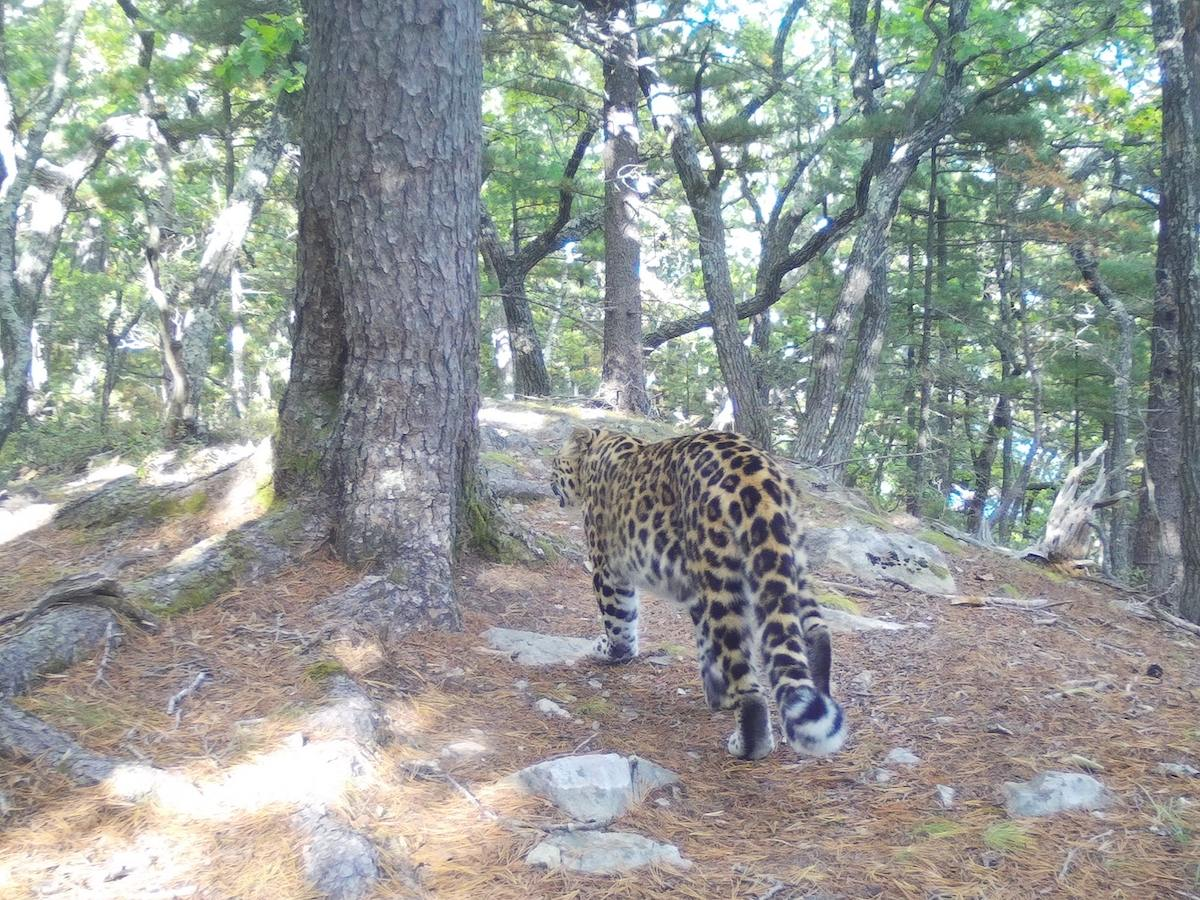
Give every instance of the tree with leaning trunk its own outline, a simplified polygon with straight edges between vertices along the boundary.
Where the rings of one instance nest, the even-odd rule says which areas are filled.
[[[481,222],[480,243],[484,258],[494,274],[499,285],[513,359],[514,389],[517,396],[548,396],[551,392],[551,383],[526,290],[526,279],[535,266],[552,253],[594,231],[600,223],[600,213],[593,211],[571,218],[575,195],[573,180],[597,128],[590,121],[580,134],[564,167],[555,218],[534,238],[508,251],[499,238],[495,224],[485,205],[481,201]]]
[[[475,2],[308,0],[310,49],[303,119],[297,297],[291,377],[282,402],[276,448],[275,489],[286,498],[308,498],[330,515],[333,545],[342,559],[385,575],[371,599],[371,614],[385,627],[405,617],[414,603],[443,621],[456,619],[451,567],[475,470],[478,390],[478,251],[482,82],[480,8]]]

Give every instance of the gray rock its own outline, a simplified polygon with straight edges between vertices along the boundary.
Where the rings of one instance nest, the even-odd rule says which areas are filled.
[[[1057,772],[1051,771],[1039,775],[1031,781],[1023,783],[1006,782],[1002,788],[1006,797],[1006,808],[1010,816],[1043,816],[1065,811],[1106,809],[1113,801],[1113,795],[1104,785],[1092,776],[1080,773]]]
[[[476,741],[468,740],[451,742],[440,751],[439,758],[444,761],[451,764],[458,763],[488,755],[489,751],[486,746]]]
[[[935,787],[935,793],[939,803],[943,809],[949,810],[954,807],[956,796],[956,792],[953,788],[938,783]]]
[[[874,682],[875,672],[872,670],[863,670],[855,675],[851,680],[851,685],[856,691],[863,692],[869,692]]]
[[[902,533],[887,533],[864,525],[853,524],[835,528],[811,527],[806,534],[806,547],[811,565],[818,570],[827,568],[838,569],[860,578],[878,581],[896,580],[915,589],[936,594],[955,594],[957,590],[945,556],[933,545]]]
[[[878,768],[873,771],[873,778],[878,783],[888,783],[894,779],[896,773],[891,770],[884,768]]]
[[[526,857],[527,864],[543,866],[555,870],[604,875],[625,873],[652,863],[663,864],[680,868],[688,868],[693,864],[681,856],[677,846],[655,842],[638,834],[621,832],[587,831],[555,834],[548,837],[532,849]]]
[[[570,713],[548,698],[542,698],[536,702],[535,707],[540,713],[550,718],[571,719]]]
[[[322,896],[334,900],[357,900],[370,893],[380,874],[377,852],[369,840],[352,829],[331,813],[322,809],[306,809],[295,816],[294,821],[306,838],[301,850],[306,875],[313,886]]]
[[[896,631],[903,630],[909,626],[897,623],[854,614],[841,610],[822,606],[821,614],[831,631],[838,633],[845,633],[865,631]]]
[[[909,750],[905,748],[895,748],[886,755],[884,762],[888,764],[907,766],[914,766],[920,763],[920,758]]]
[[[1155,774],[1165,775],[1173,777],[1195,777],[1200,776],[1200,770],[1190,764],[1182,763],[1159,763],[1154,770]]]
[[[571,665],[592,654],[594,639],[555,636],[513,629],[494,627],[482,633],[491,648],[509,655],[514,662],[528,666]]]
[[[674,773],[646,760],[609,753],[566,757],[544,761],[517,772],[512,778],[521,789],[547,800],[578,821],[606,824],[616,819],[632,805],[642,801],[653,789],[678,782],[678,777]]]

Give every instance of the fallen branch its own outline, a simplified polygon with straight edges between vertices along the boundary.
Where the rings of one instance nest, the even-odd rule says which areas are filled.
[[[964,596],[942,595],[950,598],[951,606],[986,606],[1012,608],[1027,610],[1040,610],[1070,604],[1071,600],[1056,600],[1045,598],[1033,598],[1025,599],[1000,596]]]
[[[402,765],[402,769],[412,777],[428,780],[440,780],[446,782],[473,805],[484,818],[514,832],[525,831],[535,831],[543,833],[567,833],[603,829],[607,823],[594,821],[580,822],[571,822],[543,825],[510,818],[496,812],[487,806],[471,791],[449,773],[443,770],[434,762],[415,762]]]
[[[932,528],[958,541],[986,550],[1004,555],[1011,556],[1016,555],[1013,551],[995,544],[981,540],[969,534],[940,521],[934,521],[930,523]]]
[[[109,662],[111,650],[121,635],[116,630],[115,621],[110,621],[106,627],[103,649],[97,668],[97,672],[91,683],[93,687],[102,682],[107,684],[106,671]]]
[[[182,703],[196,691],[209,677],[208,672],[200,672],[194,678],[190,684],[173,695],[167,703],[167,714],[175,717],[176,728],[180,724],[182,713]]]
[[[1162,609],[1154,603],[1149,603],[1148,607],[1153,615],[1160,620],[1194,635],[1200,636],[1200,625],[1195,624],[1174,615]]]
[[[821,579],[819,581],[821,586],[829,590],[869,598],[877,598],[881,595],[878,590]]]

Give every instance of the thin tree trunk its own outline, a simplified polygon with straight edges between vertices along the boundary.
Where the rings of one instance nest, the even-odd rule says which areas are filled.
[[[608,0],[601,31],[606,45],[603,65],[606,100],[604,112],[605,279],[601,385],[597,396],[618,409],[638,413],[648,413],[642,344],[642,306],[640,286],[640,196],[636,184],[640,168],[638,110],[641,94],[638,77],[638,50],[634,0]]]
[[[1113,367],[1114,375],[1112,405],[1113,426],[1107,470],[1113,493],[1123,493],[1127,488],[1131,455],[1129,445],[1129,423],[1131,410],[1134,321],[1124,304],[1099,273],[1098,262],[1080,241],[1069,244],[1069,251],[1089,290],[1104,306],[1117,329],[1118,341]],[[1119,577],[1127,576],[1132,534],[1124,504],[1117,503],[1109,511],[1110,535],[1107,542],[1113,574]]]
[[[846,274],[833,310],[824,329],[816,339],[814,375],[806,392],[805,408],[797,434],[795,453],[799,461],[817,463],[821,457],[838,393],[849,330],[871,289],[873,278],[887,250],[887,239],[903,190],[917,163],[907,155],[888,165],[882,174],[873,181],[869,200],[847,264]],[[843,432],[853,425],[854,432],[862,421],[845,416],[839,430]],[[838,442],[844,444],[844,437],[839,435]]]
[[[244,294],[240,270],[236,264],[231,267],[229,283],[231,324],[229,337],[231,370],[229,381],[232,412],[237,419],[245,416],[247,397],[244,362],[245,356],[246,334],[243,312]]]
[[[919,395],[914,452],[910,465],[911,487],[906,502],[907,512],[920,517],[927,478],[930,438],[930,418],[933,389],[933,372],[931,364],[934,299],[934,259],[935,245],[939,250],[939,264],[944,253],[944,208],[938,198],[938,144],[930,150],[930,183],[926,211],[925,260],[920,348],[917,359],[917,368],[919,375]],[[942,241],[937,240],[940,233]]]
[[[88,0],[70,0],[55,38],[53,65],[45,92],[31,109],[25,111],[29,123],[22,143],[6,72],[0,64],[0,194],[0,353],[3,357],[4,396],[0,398],[0,448],[26,415],[30,374],[34,359],[32,336],[40,296],[57,248],[68,208],[79,184],[93,171],[117,138],[109,135],[109,123],[101,127],[84,156],[65,167],[42,165],[44,144],[53,123],[63,107],[70,84],[69,71],[75,43],[89,5]],[[49,215],[39,214],[23,236],[22,247],[18,247],[19,209],[32,188],[34,204],[50,206]],[[49,179],[50,185],[35,184]]]
[[[225,207],[217,217],[208,231],[197,274],[182,305],[187,309],[189,322],[183,334],[182,353],[186,382],[184,403],[181,410],[172,409],[167,434],[197,436],[202,432],[201,405],[217,326],[216,307],[221,293],[229,286],[231,274],[252,222],[261,207],[266,191],[283,151],[287,128],[287,94],[281,94],[264,130],[258,139]]]
[[[837,413],[826,437],[818,463],[839,481],[845,469],[845,462],[850,456],[855,438],[864,419],[886,333],[890,306],[887,280],[888,262],[885,243],[883,252],[876,257],[860,320],[855,353],[845,387],[839,399]]]

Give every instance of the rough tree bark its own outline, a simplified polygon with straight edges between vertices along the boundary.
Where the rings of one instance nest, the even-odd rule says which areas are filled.
[[[1168,597],[1182,581],[1181,519],[1182,515],[1182,490],[1179,479],[1181,437],[1180,432],[1178,349],[1178,312],[1173,290],[1168,252],[1172,242],[1170,231],[1173,217],[1169,211],[1170,197],[1160,196],[1158,215],[1159,225],[1152,324],[1150,331],[1150,363],[1145,431],[1143,484],[1140,492],[1133,563],[1146,571],[1148,591],[1154,596]]]
[[[597,397],[619,410],[645,414],[651,409],[646,391],[642,342],[642,306],[640,284],[640,194],[636,186],[640,168],[638,109],[640,98],[635,0],[609,0],[595,8],[603,16],[600,29],[605,46],[603,66],[606,101],[604,111],[604,197],[605,279],[601,383]]]
[[[1194,0],[1152,0],[1153,26],[1161,70],[1163,115],[1162,192],[1168,223],[1164,264],[1178,315],[1181,429],[1180,478],[1182,489],[1181,547],[1183,562],[1182,584],[1178,592],[1180,614],[1190,621],[1200,623],[1200,246],[1196,245],[1200,227],[1200,5]]]
[[[831,477],[840,481],[844,473],[858,429],[864,418],[885,336],[890,307],[887,279],[888,257],[885,243],[883,250],[874,260],[860,320],[854,357],[845,387],[838,401],[837,412],[826,436],[817,462]]]
[[[306,4],[311,46],[305,100],[300,195],[299,280],[291,378],[281,406],[275,480],[280,495],[315,494],[332,515],[334,547],[345,560],[385,574],[394,591],[375,597],[377,608],[402,610],[407,599],[422,596],[430,608],[456,609],[450,569],[475,468],[478,389],[478,248],[482,75],[479,5],[465,0],[432,6],[414,1],[311,0]]]
[[[1117,354],[1113,364],[1114,375],[1112,405],[1113,420],[1110,461],[1108,467],[1109,480],[1115,493],[1126,491],[1131,454],[1128,443],[1132,388],[1134,321],[1124,304],[1100,274],[1098,262],[1082,241],[1069,243],[1069,252],[1089,290],[1105,308],[1117,329],[1118,339]],[[1113,574],[1124,578],[1128,570],[1131,539],[1130,526],[1122,504],[1117,504],[1111,509],[1109,549]]]
[[[551,384],[526,291],[525,282],[530,271],[547,256],[573,241],[578,241],[598,227],[599,213],[590,212],[572,219],[571,214],[575,196],[573,181],[583,157],[597,129],[594,124],[589,123],[579,137],[564,167],[555,218],[535,238],[508,252],[499,238],[493,219],[481,203],[480,242],[484,257],[494,274],[499,285],[513,359],[514,391],[517,396],[548,396],[551,392]]]

